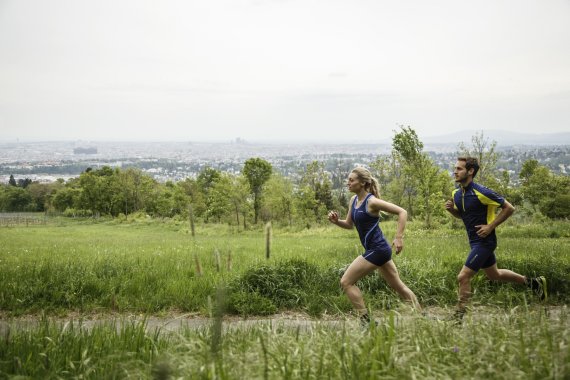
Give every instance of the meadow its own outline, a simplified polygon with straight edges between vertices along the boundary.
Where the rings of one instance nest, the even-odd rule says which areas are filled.
[[[570,225],[566,221],[529,224],[510,223],[500,227],[497,255],[500,265],[528,275],[546,275],[549,283],[549,300],[542,305],[531,292],[514,285],[490,283],[481,275],[475,279],[471,313],[462,327],[411,313],[377,275],[371,275],[359,282],[369,306],[380,324],[365,330],[355,323],[350,305],[338,287],[339,271],[361,251],[356,233],[328,226],[313,228],[273,228],[270,255],[267,259],[263,227],[245,231],[223,225],[199,225],[193,238],[186,222],[146,220],[73,221],[57,218],[44,224],[0,228],[0,313],[6,327],[0,332],[0,377],[19,375],[35,378],[296,378],[568,378],[570,374],[570,340],[568,311],[570,259]],[[464,229],[447,226],[424,231],[420,224],[408,223],[404,253],[394,258],[402,277],[429,313],[451,314],[457,296],[456,277],[468,249]],[[166,316],[187,314],[211,317],[207,327],[182,328],[175,332],[151,328],[143,321],[126,320],[127,315]],[[299,313],[312,322],[309,326],[284,324],[278,316],[286,311]],[[229,320],[265,317],[263,322],[233,328]],[[86,318],[101,318],[103,322],[89,329],[80,322]],[[394,223],[388,222],[382,226],[387,237],[393,236]],[[21,328],[22,319],[38,322]]]

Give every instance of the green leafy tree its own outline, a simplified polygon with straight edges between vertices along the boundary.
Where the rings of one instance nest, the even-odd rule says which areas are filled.
[[[114,177],[114,173],[113,169],[107,166],[105,166],[97,170],[90,170],[89,168],[79,176],[78,186],[82,189],[79,199],[79,203],[80,209],[89,210],[95,215],[106,214],[111,214],[112,208],[112,198],[113,194],[111,188]]]
[[[243,227],[245,230],[247,227],[247,216],[250,212],[251,208],[251,200],[249,196],[249,187],[247,179],[242,175],[236,176],[231,176],[231,190],[229,194],[230,202],[233,209],[234,215],[236,219],[237,226],[241,225],[240,224],[240,215],[242,215]]]
[[[202,170],[201,170],[197,177],[197,183],[200,187],[202,189],[203,193],[207,195],[209,191],[216,183],[216,182],[220,180],[222,175],[221,171],[210,167],[206,167]]]
[[[197,179],[187,178],[183,181],[179,182],[177,184],[183,191],[189,199],[190,204],[192,205],[193,213],[195,217],[201,217],[205,215],[207,209],[206,202],[206,195],[203,191],[201,186]]]
[[[226,173],[223,173],[210,189],[207,200],[207,211],[208,217],[214,218],[219,223],[224,218],[229,219],[229,216],[233,213],[232,202],[230,195],[232,191],[232,179],[230,175]]]
[[[155,197],[151,205],[149,205],[149,210],[154,216],[167,218],[174,216],[175,204],[175,193],[174,189],[175,187],[172,182],[168,182],[165,184],[156,186],[154,193]]]
[[[269,219],[285,222],[290,227],[293,223],[294,204],[293,191],[293,183],[288,179],[279,174],[273,174],[266,184],[267,194],[264,198],[264,205],[269,215]]]
[[[558,194],[553,198],[546,199],[541,206],[541,211],[547,216],[552,219],[570,219],[570,194]]]
[[[170,218],[179,215],[187,215],[187,211],[189,203],[189,198],[182,187],[178,186],[169,180],[164,184],[159,184],[153,181],[148,183],[147,186],[152,186],[152,190],[148,191],[153,195],[144,202],[146,202],[145,211],[153,216]]]
[[[563,175],[557,175],[552,173],[550,169],[539,164],[536,160],[532,159],[524,162],[520,175],[522,183],[521,187],[522,197],[532,205],[534,210],[539,209],[545,215],[554,219],[570,217],[568,200],[569,202],[568,194],[570,194],[570,177]]]
[[[263,186],[270,178],[272,171],[272,167],[270,163],[260,158],[249,158],[244,165],[243,173],[249,184],[251,192],[253,196],[254,210],[254,223],[257,224],[258,217],[261,205],[261,199],[263,190]]]
[[[8,186],[3,186],[0,195],[0,206],[2,211],[9,212],[16,212],[35,211],[35,205],[31,196],[29,192],[24,189],[20,187],[15,187],[10,185]]]
[[[519,174],[519,178],[520,178],[523,186],[525,186],[538,168],[540,167],[539,162],[535,159],[529,159],[524,162],[522,166],[521,170]]]
[[[197,180],[197,184],[199,188],[203,195],[204,209],[202,214],[207,222],[210,216],[211,216],[211,212],[207,212],[211,209],[210,201],[211,203],[210,191],[221,178],[222,176],[221,171],[210,167],[205,167],[198,175]]]
[[[401,175],[399,179],[399,187],[401,188],[403,200],[403,205],[406,209],[412,218],[417,214],[415,207],[417,196],[417,183],[419,168],[417,167],[419,163],[423,148],[423,144],[419,139],[415,131],[410,127],[406,127],[400,126],[401,131],[395,133],[392,142],[392,149],[399,168],[396,170],[401,170]]]
[[[140,169],[132,168],[128,168],[124,170],[116,169],[113,174],[110,186],[110,190],[112,194],[111,201],[111,214],[116,217],[120,212],[125,215],[144,210],[149,206],[150,198],[157,184],[153,178],[143,173]]]
[[[522,188],[523,198],[531,203],[535,208],[545,199],[550,198],[554,198],[558,191],[556,187],[556,182],[553,174],[547,167],[540,165],[532,169],[532,173],[526,176],[522,184]]]
[[[302,202],[306,205],[312,205],[312,210],[316,221],[321,220],[323,213],[325,213],[327,209],[333,209],[335,206],[332,193],[332,184],[329,173],[325,171],[324,163],[317,161],[313,161],[307,165],[302,174],[299,186],[301,189],[305,189],[300,194],[314,197],[314,202]]]
[[[37,182],[31,182],[26,188],[30,195],[32,199],[32,203],[34,204],[34,211],[45,211],[48,205],[48,200],[53,190],[54,185],[50,184],[46,184]]]
[[[318,210],[319,204],[314,191],[310,186],[306,185],[297,189],[294,194],[294,203],[295,213],[301,221],[305,222],[308,226],[315,221],[315,210]]]
[[[417,215],[423,216],[426,227],[433,227],[433,217],[442,215],[441,203],[451,191],[449,177],[446,173],[442,172],[428,155],[423,152],[423,145],[413,128],[409,127],[402,127],[400,132],[395,133],[392,145],[396,161],[398,161],[402,172],[402,175],[397,183],[402,190],[404,198],[407,202],[407,210],[412,216]]]
[[[81,190],[80,188],[71,186],[67,186],[57,190],[51,198],[51,205],[56,211],[63,212],[68,209],[74,209],[78,207]]]

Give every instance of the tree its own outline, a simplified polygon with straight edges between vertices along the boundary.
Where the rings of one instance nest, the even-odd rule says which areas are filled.
[[[276,220],[284,221],[291,227],[293,220],[293,208],[294,204],[293,193],[293,185],[289,179],[279,174],[273,174],[266,184],[267,192],[268,193],[264,198],[264,204],[267,209],[271,219]]]
[[[557,193],[556,183],[553,175],[547,167],[539,165],[532,170],[532,174],[528,175],[523,182],[522,187],[523,198],[531,203],[535,207],[539,205],[543,199],[554,198]]]
[[[529,159],[524,162],[522,166],[521,170],[519,174],[519,178],[520,178],[523,186],[528,183],[528,182],[539,166],[539,162],[535,159]]]
[[[563,175],[558,175],[552,174],[549,192],[544,196],[540,202],[540,209],[543,214],[553,219],[565,219],[570,218],[570,177]]]
[[[202,188],[199,183],[197,179],[187,178],[184,181],[178,182],[177,186],[179,186],[188,197],[190,202],[192,206],[193,213],[195,217],[201,217],[205,214],[207,209],[206,204],[206,196],[202,190]]]
[[[2,211],[11,212],[34,211],[35,205],[29,192],[24,189],[20,187],[8,186],[3,186],[3,190],[0,196],[0,206]]]
[[[570,194],[557,194],[555,197],[544,201],[544,202],[541,206],[541,211],[547,216],[552,219],[570,219]]]
[[[202,188],[203,193],[207,195],[210,189],[214,186],[217,181],[219,181],[222,175],[220,171],[216,169],[210,167],[206,167],[198,173],[197,181],[198,185]]]
[[[48,201],[48,199],[53,190],[53,184],[45,184],[37,182],[33,182],[27,186],[26,189],[30,194],[32,201],[35,206],[33,211],[45,211]]]
[[[225,172],[214,184],[210,189],[207,200],[207,216],[215,219],[219,223],[225,217],[231,214],[233,210],[230,195],[232,191],[232,179],[230,175]]]
[[[63,212],[68,209],[78,208],[79,198],[82,190],[76,187],[68,186],[58,190],[51,199],[51,204],[55,210]]]
[[[249,158],[244,165],[243,173],[249,183],[250,189],[254,199],[254,223],[257,224],[258,216],[261,204],[261,199],[263,186],[270,178],[272,171],[272,167],[270,163],[260,158]]]
[[[306,165],[305,169],[302,173],[301,179],[299,185],[300,188],[307,188],[311,191],[305,190],[301,194],[314,197],[315,202],[303,202],[307,205],[312,203],[312,210],[317,221],[320,220],[324,212],[328,209],[333,209],[334,207],[330,176],[324,169],[324,163],[318,161],[314,161]]]
[[[82,191],[79,198],[79,208],[83,210],[90,210],[94,215],[105,214],[111,214],[113,193],[112,188],[114,176],[114,170],[108,166],[104,166],[100,169],[94,170],[87,170],[80,174],[78,184]]]
[[[230,202],[233,208],[235,215],[238,228],[239,230],[240,220],[240,214],[243,215],[243,228],[246,229],[247,228],[246,219],[247,221],[247,216],[250,211],[251,207],[248,200],[249,192],[247,179],[244,176],[240,175],[231,177],[231,190],[229,194]]]
[[[431,227],[434,214],[442,213],[441,204],[448,192],[449,182],[449,177],[438,168],[433,161],[426,153],[422,152],[423,148],[423,144],[413,129],[409,127],[401,127],[401,131],[396,133],[393,139],[393,151],[396,159],[399,163],[403,174],[401,180],[401,186],[403,190],[404,196],[407,201],[407,209],[412,217],[417,214],[424,216],[424,221],[427,227]]]
[[[115,216],[122,212],[126,215],[145,209],[147,205],[150,195],[155,187],[156,181],[149,176],[144,174],[140,169],[132,168],[128,168],[125,170],[116,169],[113,175],[110,189],[113,195],[111,199],[112,204],[111,209],[111,214]]]
[[[210,197],[210,191],[221,178],[222,174],[219,170],[209,167],[205,167],[199,174],[197,178],[197,184],[199,188],[203,195],[203,198],[205,202],[203,215],[205,216],[206,223],[212,214],[207,211],[211,208],[209,203]]]
[[[405,207],[412,219],[416,213],[415,210],[415,205],[417,193],[417,188],[416,183],[418,170],[417,166],[420,162],[419,158],[423,148],[423,144],[419,139],[415,131],[410,126],[406,127],[400,126],[401,132],[396,132],[392,141],[392,151],[401,170],[400,185],[403,198],[405,201]]]
[[[545,215],[553,219],[570,217],[570,207],[568,195],[570,192],[570,177],[563,175],[556,175],[550,171],[547,167],[540,165],[536,160],[532,159],[524,162],[520,175],[522,182],[521,190],[523,199],[527,201],[533,206],[535,211],[537,207]]]
[[[183,188],[169,181],[163,185],[153,182],[152,184],[153,188],[152,191],[153,197],[149,201],[145,210],[153,215],[161,217],[171,217],[185,213],[187,209],[189,202],[188,196],[184,192]]]

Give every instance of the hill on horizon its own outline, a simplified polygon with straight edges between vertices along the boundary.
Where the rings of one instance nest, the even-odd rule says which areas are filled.
[[[538,133],[534,134],[513,132],[501,130],[482,130],[484,138],[490,141],[496,141],[498,145],[502,146],[519,145],[570,145],[570,132],[554,133]],[[447,144],[463,142],[470,145],[472,136],[482,132],[479,130],[466,130],[443,135],[431,136],[419,136],[421,141],[425,144]]]

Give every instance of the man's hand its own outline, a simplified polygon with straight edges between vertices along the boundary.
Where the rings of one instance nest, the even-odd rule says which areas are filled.
[[[494,229],[491,225],[476,225],[475,227],[477,230],[477,235],[480,237],[484,238],[491,234]]]
[[[449,212],[453,212],[454,208],[454,204],[452,200],[447,200],[449,201],[446,201],[445,205],[445,209]]]

